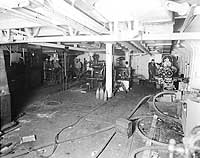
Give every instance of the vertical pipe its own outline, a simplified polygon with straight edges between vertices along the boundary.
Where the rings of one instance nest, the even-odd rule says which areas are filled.
[[[113,44],[111,43],[106,43],[106,89],[108,96],[108,98],[111,98],[112,96],[112,61],[113,57],[112,59]]]

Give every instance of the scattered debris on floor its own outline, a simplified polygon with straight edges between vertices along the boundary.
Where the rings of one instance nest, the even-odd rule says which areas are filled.
[[[25,123],[23,124],[27,123],[30,123],[31,121],[32,120],[28,120],[22,119],[17,121],[20,123]]]
[[[96,158],[101,156],[121,158],[122,155],[130,155],[144,150],[139,148],[142,147],[147,148],[145,140],[149,139],[149,133],[151,128],[153,115],[155,111],[151,113],[148,105],[147,104],[151,95],[144,97],[141,101],[141,95],[135,95],[134,92],[129,92],[128,94],[122,93],[122,97],[117,97],[107,102],[95,99],[95,92],[90,92],[85,96],[78,92],[66,91],[68,92],[56,94],[51,96],[51,99],[40,101],[40,108],[34,108],[35,110],[32,115],[29,107],[28,106],[27,115],[18,120],[18,128],[14,128],[11,133],[3,134],[1,144],[1,156],[20,157],[28,158],[29,157],[56,157],[63,158],[67,156],[70,157],[92,157]],[[177,123],[163,117],[158,114],[152,136],[152,141],[153,145],[148,148],[153,148],[156,142],[168,144],[170,139],[174,138],[180,145],[182,136],[182,127]],[[152,158],[159,158],[164,155],[158,150],[152,150],[150,154]],[[133,99],[133,94],[137,100],[137,101]],[[121,95],[119,92],[117,95]],[[135,103],[139,103],[136,106]]]
[[[48,114],[50,113],[41,113],[37,114],[37,117],[42,118],[51,118],[59,111],[55,111],[55,112]]]
[[[30,142],[36,141],[36,135],[31,135],[29,136],[25,136],[21,137],[20,144]]]

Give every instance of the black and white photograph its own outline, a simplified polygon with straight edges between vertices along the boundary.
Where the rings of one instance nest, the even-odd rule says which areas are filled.
[[[0,0],[0,132],[0,158],[6,158],[200,158],[200,0]]]

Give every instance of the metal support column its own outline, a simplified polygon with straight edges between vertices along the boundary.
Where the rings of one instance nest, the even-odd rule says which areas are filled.
[[[112,62],[113,58],[112,54],[113,48],[113,44],[111,43],[106,43],[106,89],[108,96],[108,98],[111,98],[112,96],[112,64],[113,60]]]
[[[0,106],[1,116],[0,114],[1,120],[1,127],[6,124],[10,123],[11,121],[11,101],[9,89],[8,84],[6,71],[5,64],[5,63],[3,51],[0,47]]]

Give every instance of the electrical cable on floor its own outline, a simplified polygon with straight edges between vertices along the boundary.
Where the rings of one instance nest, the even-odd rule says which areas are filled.
[[[73,141],[81,139],[95,135],[111,130],[115,128],[113,124],[112,126],[106,127],[97,131],[90,133],[89,134],[78,137],[68,139],[58,142],[58,144],[62,144],[64,143]],[[34,149],[32,149],[32,150],[22,154],[14,156],[13,158],[15,158],[23,156],[29,154],[31,152],[37,151],[44,148],[49,147],[54,145],[54,143],[49,143],[51,144],[43,145],[45,146],[38,147]]]
[[[69,128],[72,128],[85,118],[87,116],[101,107],[103,107],[101,106],[105,104],[105,103],[101,105],[98,105],[93,109],[81,117],[76,121],[70,125],[67,126],[63,128],[56,134],[54,142],[54,146],[51,154],[47,155],[48,156],[40,155],[41,158],[48,158],[52,156],[55,152],[58,146],[59,142],[59,135],[65,130]]]
[[[128,116],[127,119],[129,120],[138,109],[139,107],[150,99],[151,95],[149,95],[144,97],[143,97],[136,106],[131,112]],[[99,158],[100,156],[111,141],[114,137],[116,135],[116,131],[114,131],[111,136],[112,137],[109,137],[108,141],[105,143],[101,150],[100,150],[95,158]]]
[[[144,102],[146,102],[150,99],[152,95],[148,95],[148,96],[143,97],[136,106],[130,113],[127,118],[129,120],[133,115],[139,108],[143,103],[144,105]]]
[[[85,118],[87,116],[107,103],[103,103],[105,104],[98,105],[93,109],[81,117],[76,121],[70,125],[67,126],[63,128],[56,134],[55,138],[54,143],[48,144],[48,145],[37,148],[23,154],[18,155],[13,157],[13,158],[20,157],[24,155],[26,155],[33,151],[37,151],[38,150],[46,147],[53,146],[53,148],[52,152],[48,155],[47,156],[43,155],[39,155],[40,158],[48,158],[52,156],[55,152],[59,144],[65,143],[66,142],[75,140],[91,136],[92,135],[106,131],[107,131],[114,128],[114,126],[107,127],[104,131],[104,129],[99,132],[98,131],[91,134],[80,137],[69,139],[59,142],[59,135],[65,130],[69,128],[72,128]],[[131,112],[131,114],[126,118],[131,118],[132,116],[144,102],[145,102],[151,97],[150,95],[145,97],[144,97]],[[102,148],[98,153],[96,157],[97,158],[102,154],[105,149],[114,137],[116,134],[116,129],[111,135],[108,140]]]
[[[87,113],[81,117],[73,123],[61,129],[56,135],[54,141],[55,142],[51,144],[46,146],[45,147],[52,146],[53,144],[53,149],[51,153],[50,154],[46,156],[44,155],[40,155],[41,158],[48,158],[52,156],[55,152],[59,144],[60,144],[59,139],[59,135],[65,130],[69,128],[72,128],[76,125],[86,117],[91,114],[91,113],[95,111],[106,104],[107,102],[106,103],[99,105],[98,105]],[[27,154],[33,151],[32,149],[31,151],[26,153]],[[20,155],[16,157],[22,156]],[[40,147],[43,148],[44,148],[44,147]],[[113,126],[112,127],[113,129]]]
[[[99,157],[103,152],[109,144],[113,138],[116,134],[116,129],[111,135],[107,141],[106,140],[105,146],[104,144],[100,151],[96,154],[95,158],[99,158]]]

